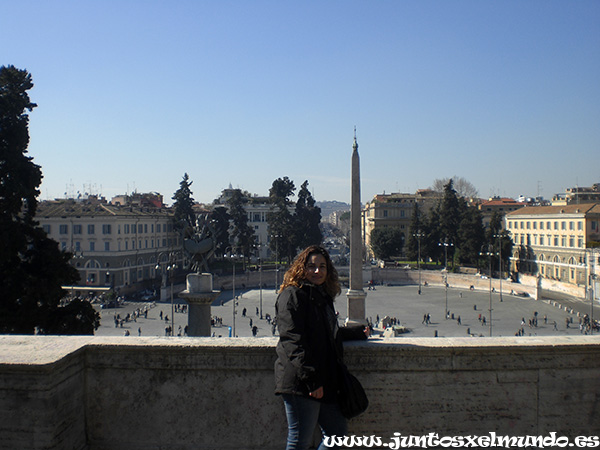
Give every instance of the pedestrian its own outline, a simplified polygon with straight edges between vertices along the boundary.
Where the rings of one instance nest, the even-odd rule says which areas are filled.
[[[138,330],[138,336],[141,336],[141,327],[139,327]]]
[[[343,355],[342,341],[349,339],[367,339],[369,328],[357,327],[339,327],[333,304],[334,298],[342,292],[337,273],[326,250],[319,246],[309,246],[298,255],[286,273],[276,302],[277,324],[280,336],[276,349],[275,378],[276,386],[275,393],[282,396],[288,422],[287,449],[309,449],[315,427],[318,423],[324,436],[344,436],[348,434],[347,422],[337,403],[337,383],[338,361]],[[322,450],[326,448],[322,442],[318,448]]]

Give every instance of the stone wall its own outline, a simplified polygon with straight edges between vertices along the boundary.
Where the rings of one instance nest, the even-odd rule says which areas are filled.
[[[273,395],[274,338],[242,339],[131,337],[42,337],[0,336],[0,449],[138,450],[245,449],[282,449],[285,445],[286,422],[281,399]],[[389,438],[395,432],[418,435],[435,432],[441,435],[505,434],[513,436],[558,434],[571,437],[597,434],[600,429],[600,336],[534,338],[392,338],[346,343],[347,366],[362,380],[371,401],[368,412],[350,422],[351,433]]]
[[[418,285],[419,279],[419,270],[396,268],[372,268],[372,279],[377,283],[403,285],[411,284]],[[465,274],[459,274],[448,272],[448,285],[454,288],[469,289],[472,285],[475,290],[489,290],[490,284],[490,278]],[[502,284],[498,278],[492,278],[492,288],[499,292],[501,283],[502,293],[509,293],[513,291],[516,293],[525,293],[536,299],[536,284],[517,283],[506,280],[502,280]],[[444,281],[446,276],[445,272],[437,271],[421,270],[421,282],[434,286],[444,286]]]

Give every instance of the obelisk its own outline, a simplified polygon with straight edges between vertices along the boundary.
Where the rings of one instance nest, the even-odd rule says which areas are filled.
[[[350,251],[350,287],[347,293],[348,304],[347,325],[366,324],[366,313],[365,304],[366,294],[363,288],[363,251],[361,225],[360,170],[360,168],[355,126],[354,131],[354,138],[351,168],[351,228]]]

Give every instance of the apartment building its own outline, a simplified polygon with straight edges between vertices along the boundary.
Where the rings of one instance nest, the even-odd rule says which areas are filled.
[[[58,200],[41,202],[38,206],[36,218],[49,236],[59,243],[60,249],[73,253],[71,264],[80,272],[80,287],[110,287],[127,292],[156,285],[171,254],[181,266],[185,255],[175,250],[181,249],[179,233],[174,232],[169,209],[163,206],[138,206],[107,203],[104,199],[89,198],[82,200]]]
[[[597,271],[597,266],[592,264],[594,248],[600,243],[600,203],[589,203],[576,205],[526,207],[508,213],[505,217],[505,227],[511,235],[514,245],[513,255],[511,259],[511,270],[579,285],[587,285],[589,275]]]
[[[418,190],[415,194],[403,193],[379,194],[375,195],[371,202],[367,203],[363,211],[363,232],[364,242],[369,257],[373,257],[370,248],[370,236],[374,229],[378,228],[395,227],[400,228],[404,234],[405,242],[407,241],[415,203],[419,205],[420,210],[422,214],[428,213],[431,208],[435,206],[441,197],[440,193],[428,189]]]
[[[483,224],[487,229],[494,214],[494,213],[498,213],[503,216],[508,213],[519,209],[525,206],[525,203],[516,201],[516,200],[509,198],[493,197],[476,205],[482,215]]]

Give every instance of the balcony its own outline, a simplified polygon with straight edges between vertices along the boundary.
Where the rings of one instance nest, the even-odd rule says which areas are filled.
[[[0,449],[136,450],[247,449],[284,449],[287,424],[281,399],[273,395],[274,338],[244,339],[132,337],[124,338],[15,336],[0,336]],[[346,360],[351,370],[363,383],[371,400],[368,412],[350,422],[351,434],[389,438],[395,431],[406,435],[425,435],[433,431],[441,436],[502,434],[510,436],[547,435],[551,432],[570,437],[596,435],[600,429],[600,336],[535,338],[391,338],[347,343]]]

